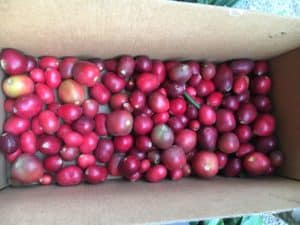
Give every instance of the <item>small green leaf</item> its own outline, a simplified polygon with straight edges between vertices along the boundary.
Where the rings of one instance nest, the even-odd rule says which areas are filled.
[[[225,5],[225,4],[227,0],[216,0],[214,4],[215,5],[221,6]]]
[[[245,216],[243,217],[241,222],[240,225],[263,225],[263,220],[261,216],[257,215],[252,215],[254,216]]]
[[[189,222],[189,225],[198,225],[200,223],[197,221],[193,221],[195,222]]]
[[[208,0],[208,4],[212,4],[213,5],[214,4],[216,0]]]
[[[239,225],[240,221],[241,221],[242,217],[236,217],[234,218],[230,218],[224,219],[224,224],[227,225]]]
[[[209,219],[211,220],[207,220],[203,222],[203,225],[224,225],[224,223],[222,219]]]
[[[238,0],[228,0],[225,5],[229,7],[233,6],[234,4],[238,2]]]
[[[194,3],[198,1],[195,0],[181,0],[185,2],[190,2]]]

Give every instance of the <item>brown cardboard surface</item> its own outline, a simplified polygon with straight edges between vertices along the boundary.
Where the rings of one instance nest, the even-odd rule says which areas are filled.
[[[24,225],[40,224],[47,225],[58,225],[65,224],[70,225],[129,224],[144,224],[158,222],[189,220],[219,216],[239,215],[246,213],[254,213],[287,209],[300,206],[300,182],[279,178],[257,179],[244,179],[218,178],[211,180],[203,180],[190,178],[176,182],[170,181],[154,184],[144,182],[132,183],[120,180],[110,181],[98,186],[83,185],[75,187],[61,188],[53,186],[30,188],[9,188],[0,192],[0,213],[1,217],[0,224],[11,225],[19,224]]]
[[[281,173],[285,176],[296,179],[300,179],[300,143],[299,145],[300,137],[300,78],[299,74],[300,54],[300,47],[298,49],[284,55],[278,57],[271,61],[271,65],[273,82],[273,98],[274,108],[277,118],[277,129],[280,139],[280,148],[285,154],[285,163],[282,168]]]
[[[221,60],[240,57],[255,58],[267,58],[290,50],[300,45],[300,20],[293,18],[285,18],[234,9],[182,3],[164,0],[94,0],[84,1],[78,0],[64,1],[56,0],[52,1],[20,0],[0,0],[1,17],[3,21],[0,25],[0,48],[7,47],[13,47],[24,50],[27,54],[40,55],[51,54],[60,56],[67,55],[98,56],[105,58],[127,53],[135,55],[147,54],[152,57],[167,58],[187,58]]]
[[[18,48],[29,54],[38,55],[58,55],[99,56],[104,58],[126,53],[134,55],[147,54],[152,57],[167,58],[186,58],[222,60],[240,57],[255,58],[269,58],[300,46],[300,20],[266,15],[252,12],[173,2],[162,0],[118,0],[108,1],[102,0],[42,1],[0,0],[0,10],[2,17],[0,41],[0,48],[7,47]],[[91,186],[85,185],[67,188],[60,188],[55,186],[26,188],[8,188],[0,192],[0,224],[11,225],[9,224],[34,225],[38,224],[49,225],[63,224],[70,225],[95,224],[141,224],[171,220],[175,221],[269,211],[283,210],[300,206],[300,182],[282,178],[242,179],[217,178],[212,180],[202,180],[190,178],[175,182],[166,181],[158,184],[151,184],[143,182],[131,183],[120,180],[109,181],[102,185]],[[299,166],[296,162],[300,160],[298,139],[300,128],[300,120],[296,118],[300,113],[298,87],[299,81],[296,64],[300,56],[299,50],[273,60],[274,75],[274,96],[276,112],[279,119],[278,128],[281,139],[281,146],[285,153],[287,163],[283,169],[282,174],[292,178],[299,178]],[[5,166],[0,155],[0,188],[5,182]],[[0,107],[0,126],[4,118],[3,108]]]

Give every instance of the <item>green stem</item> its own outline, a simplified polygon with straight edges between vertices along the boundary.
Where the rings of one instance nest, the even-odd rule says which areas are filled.
[[[185,93],[183,94],[187,101],[190,103],[198,109],[200,109],[200,104],[199,104],[196,102],[195,101],[187,92],[183,92]]]
[[[238,0],[229,0],[226,2],[226,6],[230,7],[234,5],[234,4],[238,2]]]

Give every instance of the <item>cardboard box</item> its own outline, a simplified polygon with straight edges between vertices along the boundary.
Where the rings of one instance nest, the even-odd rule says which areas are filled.
[[[271,58],[272,76],[274,83],[273,96],[275,112],[278,119],[278,133],[280,137],[280,146],[286,156],[286,163],[280,172],[280,176],[272,178],[240,179],[218,177],[210,180],[191,178],[176,182],[166,181],[156,184],[151,184],[144,182],[131,183],[120,180],[113,180],[97,186],[83,185],[66,188],[53,186],[45,187],[17,188],[7,187],[6,167],[2,156],[0,156],[0,186],[5,188],[0,193],[0,224],[7,225],[47,225],[64,224],[68,225],[97,224],[143,224],[159,222],[204,219],[218,216],[222,217],[252,213],[284,210],[300,206],[300,104],[299,84],[300,42],[300,19],[279,17],[246,11],[161,0],[113,0],[109,1],[101,0],[42,1],[0,0],[1,23],[0,48],[11,47],[21,49],[26,53],[38,56],[47,54],[60,56],[69,55],[110,57],[126,53],[134,55],[147,54],[151,57],[165,59],[205,59],[219,61],[237,58],[250,58],[254,59]],[[1,107],[0,118],[1,126],[5,115]],[[0,104],[4,103],[2,95]]]

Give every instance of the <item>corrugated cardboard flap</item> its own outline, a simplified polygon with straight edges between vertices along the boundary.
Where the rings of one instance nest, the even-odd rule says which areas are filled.
[[[64,55],[110,57],[126,53],[134,55],[147,54],[152,57],[167,58],[185,58],[222,60],[240,57],[255,58],[267,58],[290,50],[300,45],[300,19],[278,17],[254,12],[196,4],[190,4],[164,0],[115,0],[111,1],[103,0],[42,1],[30,0],[25,1],[11,0],[2,0],[0,6],[1,16],[4,20],[0,25],[0,47],[13,47],[24,50],[26,53],[38,56],[47,54],[60,56]]]
[[[10,188],[0,192],[0,199],[1,205],[0,210],[1,220],[4,225],[15,225],[17,217],[18,224],[25,225],[39,224],[48,225],[78,225],[87,224],[91,225],[108,224],[144,224],[158,222],[190,220],[220,216],[238,215],[248,213],[254,213],[287,209],[300,206],[300,182],[281,178],[259,179],[219,178],[208,180],[187,178],[178,182],[170,181],[154,184],[144,182],[132,183],[120,180],[109,181],[101,185],[93,186],[88,185],[66,188],[52,186],[31,188]]]

